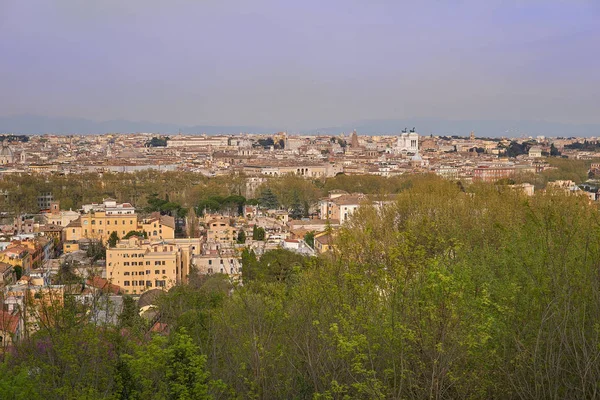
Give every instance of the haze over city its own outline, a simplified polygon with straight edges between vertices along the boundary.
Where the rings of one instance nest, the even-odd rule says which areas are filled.
[[[354,128],[365,134],[396,133],[413,122],[423,134],[467,133],[472,129],[489,136],[533,134],[596,136],[599,131],[600,78],[600,7],[597,1],[449,1],[445,2],[369,1],[290,2],[270,1],[117,1],[85,2],[61,0],[51,2],[6,0],[0,2],[0,52],[3,56],[0,65],[0,131],[20,133],[102,133],[106,131],[212,132],[233,133],[242,131],[279,130],[305,133],[349,131]]]

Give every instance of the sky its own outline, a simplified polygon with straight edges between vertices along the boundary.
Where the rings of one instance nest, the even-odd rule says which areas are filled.
[[[489,120],[528,120],[584,124],[600,124],[600,0],[301,0],[98,0],[0,0],[0,116],[28,114],[55,117],[77,117],[100,121],[118,119],[186,124],[275,126],[290,130],[334,126],[354,121],[380,119],[427,118]]]

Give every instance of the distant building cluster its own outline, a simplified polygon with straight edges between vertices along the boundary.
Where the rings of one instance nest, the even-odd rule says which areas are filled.
[[[308,256],[335,251],[335,238],[340,227],[352,222],[354,215],[365,205],[380,207],[394,201],[394,196],[377,196],[334,190],[311,207],[310,218],[301,218],[287,210],[247,205],[234,212],[205,212],[200,218],[183,222],[193,226],[194,237],[177,237],[177,218],[157,212],[152,213],[137,209],[130,203],[109,198],[97,203],[84,204],[79,210],[63,209],[48,189],[37,194],[38,215],[9,215],[1,209],[3,221],[0,225],[0,269],[3,306],[0,312],[0,346],[7,346],[36,331],[45,322],[38,309],[50,305],[60,305],[67,294],[87,304],[96,296],[109,296],[118,307],[122,295],[141,296],[149,310],[154,294],[188,282],[191,276],[221,274],[236,282],[243,278],[242,251],[247,249],[259,257],[269,250],[284,249]],[[340,174],[351,175],[367,174],[388,177],[406,174],[429,173],[466,183],[508,181],[506,186],[532,196],[535,188],[531,183],[511,184],[510,179],[519,176],[532,176],[550,168],[545,157],[551,154],[576,159],[592,159],[597,140],[530,138],[518,140],[469,137],[421,136],[415,130],[406,130],[394,136],[361,136],[355,131],[350,134],[306,136],[288,134],[211,136],[174,135],[167,139],[150,134],[83,136],[35,135],[25,142],[2,142],[0,150],[0,176],[10,179],[11,174],[76,174],[90,172],[133,172],[143,170],[188,171],[210,176],[237,174],[244,176],[242,191],[247,198],[254,198],[262,184],[270,178],[292,175],[313,179],[329,178]],[[550,183],[549,189],[589,197],[590,201],[597,200],[597,190],[567,180]],[[71,286],[58,279],[64,271],[68,265],[84,284]],[[600,174],[600,163],[591,163],[590,174]],[[102,308],[96,317],[105,320],[113,318]],[[6,190],[0,193],[0,200],[11,194]]]

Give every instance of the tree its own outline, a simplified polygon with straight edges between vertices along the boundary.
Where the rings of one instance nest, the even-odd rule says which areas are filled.
[[[312,248],[314,248],[314,244],[315,232],[313,231],[309,231],[311,232],[306,233],[304,237],[304,241]]]
[[[240,230],[237,237],[237,243],[240,244],[244,244],[246,241],[246,235],[244,230]]]
[[[210,384],[209,373],[206,369],[206,356],[201,355],[198,348],[186,333],[175,333],[170,343],[167,338],[159,335],[153,337],[147,345],[138,347],[133,355],[122,355],[123,365],[121,373],[128,392],[128,398],[188,399],[192,400],[213,399],[209,392]]]
[[[274,209],[278,208],[279,203],[277,198],[270,188],[266,188],[262,193],[261,195],[260,202],[261,207],[268,209]]]
[[[136,236],[140,238],[146,238],[148,237],[147,232],[143,231],[140,231],[132,230],[128,232],[127,233],[127,234],[123,236],[123,239],[128,239],[133,236]]]
[[[297,193],[294,193],[294,200],[291,206],[290,217],[293,219],[300,219],[304,216],[304,211],[298,195]]]
[[[561,154],[559,150],[555,147],[554,143],[551,144],[550,152],[550,156],[560,156]]]
[[[261,241],[265,239],[266,233],[264,228],[260,227],[257,227],[256,224],[253,228],[252,239],[254,240]]]
[[[21,278],[23,273],[23,269],[21,265],[17,265],[13,267],[13,268],[16,278],[17,282]]]
[[[112,231],[110,235],[108,240],[108,244],[110,248],[114,248],[119,240],[119,237],[116,231]]]

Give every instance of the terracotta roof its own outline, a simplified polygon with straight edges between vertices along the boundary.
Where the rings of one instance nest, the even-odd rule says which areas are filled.
[[[14,334],[16,333],[20,319],[19,314],[12,314],[4,310],[0,310],[0,330]]]
[[[13,266],[9,264],[2,262],[0,262],[0,272],[1,274],[5,273],[8,269],[13,268]]]
[[[87,285],[101,290],[105,292],[109,292],[117,295],[120,291],[120,286],[112,284],[107,280],[98,276],[94,276],[92,279],[87,279],[86,282]]]

